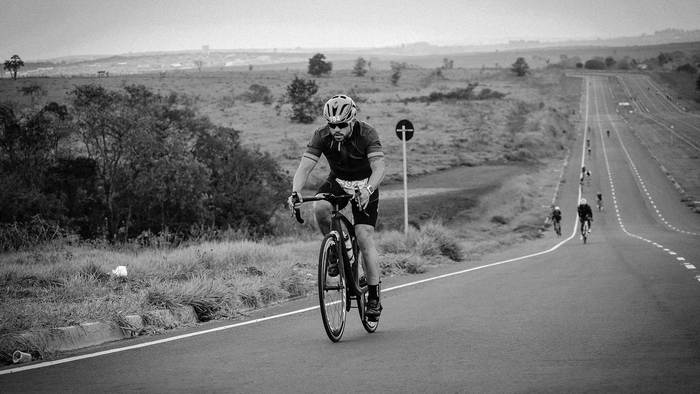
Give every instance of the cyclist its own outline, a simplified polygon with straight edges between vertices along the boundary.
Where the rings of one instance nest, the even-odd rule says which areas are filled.
[[[581,226],[580,230],[583,235],[583,227],[585,222],[589,223],[588,224],[588,233],[592,232],[591,231],[591,223],[593,218],[592,209],[588,204],[586,198],[581,198],[581,199],[577,208],[579,219],[581,223]]]
[[[301,192],[311,172],[323,153],[330,167],[330,173],[316,193],[354,194],[357,186],[360,191],[360,202],[352,200],[352,211],[355,229],[360,249],[364,257],[368,287],[367,315],[371,319],[379,318],[382,308],[379,291],[380,274],[377,251],[373,237],[378,214],[379,186],[386,173],[383,150],[376,130],[368,123],[355,119],[358,109],[354,101],[346,95],[335,95],[324,104],[323,115],[327,123],[316,129],[302,157],[293,179],[292,194],[289,198],[290,207],[300,203]],[[315,217],[321,231],[325,236],[330,230],[330,216],[331,204],[325,201],[317,201],[314,205]],[[338,274],[338,267],[329,267],[329,275]]]
[[[554,205],[552,205],[552,210],[550,214],[549,219],[552,221],[554,229],[557,234],[557,235],[561,235],[561,211],[559,207]]]
[[[597,206],[599,211],[602,211],[603,207],[603,199],[602,194],[603,193],[599,192],[597,194]]]
[[[586,169],[585,165],[583,166],[582,166],[580,178],[580,185],[583,186],[584,181],[586,173]]]
[[[610,130],[608,130],[610,129],[606,130],[607,137],[610,137]]]

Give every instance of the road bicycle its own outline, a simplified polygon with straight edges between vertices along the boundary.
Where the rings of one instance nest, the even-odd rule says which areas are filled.
[[[561,236],[561,225],[560,220],[552,220],[553,227],[555,232],[558,235],[556,236]]]
[[[589,221],[584,219],[581,228],[581,234],[583,242],[585,245],[587,242],[590,231],[589,225]]]
[[[364,272],[364,259],[360,251],[353,225],[347,217],[341,213],[339,207],[346,204],[351,200],[359,197],[359,188],[354,196],[350,194],[336,195],[329,193],[323,193],[315,196],[301,197],[302,203],[325,200],[332,204],[330,232],[322,239],[319,256],[317,285],[321,315],[325,331],[331,341],[338,342],[342,338],[346,324],[347,314],[353,307],[358,309],[361,322],[366,332],[373,333],[377,329],[379,322],[378,318],[370,319],[366,314],[367,296],[368,288]],[[304,223],[299,208],[294,208],[295,215],[298,223]],[[337,262],[337,274],[333,275],[329,270],[333,271],[332,264]]]

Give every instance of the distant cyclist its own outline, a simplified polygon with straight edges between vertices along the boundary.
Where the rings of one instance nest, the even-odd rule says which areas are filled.
[[[603,209],[603,197],[601,192],[598,192],[597,195],[597,203],[598,211],[602,211]]]
[[[562,235],[561,234],[561,220],[562,216],[561,212],[560,207],[552,205],[552,210],[549,217],[553,225],[553,227],[558,236]]]
[[[610,130],[606,130],[607,137],[610,137]]]
[[[593,218],[592,209],[588,204],[586,198],[581,198],[581,199],[577,208],[579,219],[581,223],[581,227],[580,230],[583,235],[584,223],[588,222],[588,234],[591,230],[591,223]]]

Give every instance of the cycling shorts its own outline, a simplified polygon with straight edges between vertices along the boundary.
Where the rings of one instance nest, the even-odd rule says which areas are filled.
[[[375,227],[377,222],[378,214],[379,188],[377,188],[370,196],[368,205],[365,207],[364,212],[361,212],[355,200],[351,200],[351,205],[354,224],[365,224]],[[333,179],[327,179],[319,188],[317,193],[331,193],[337,195],[346,194],[346,191]],[[342,209],[348,204],[346,203],[338,208]]]

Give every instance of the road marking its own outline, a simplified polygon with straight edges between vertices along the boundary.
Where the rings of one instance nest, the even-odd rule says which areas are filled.
[[[175,336],[154,341],[87,354],[33,364],[6,370],[0,370],[0,375],[22,372],[23,371],[47,367],[110,354],[132,350],[188,338],[259,323],[266,321],[299,314],[318,309],[320,306],[314,306],[279,314],[214,328]],[[549,253],[556,250],[562,245],[572,239],[577,231],[575,225],[572,235],[556,244],[552,247],[546,250],[523,256],[513,258],[475,267],[441,275],[383,289],[382,292],[389,292],[402,288],[459,275],[483,269],[519,261]]]
[[[673,227],[668,224],[659,211],[647,190],[645,185],[634,164],[631,157],[628,152],[612,119],[610,121],[622,148],[628,160],[628,164],[630,165],[637,177],[639,183],[646,193],[648,199],[656,211],[658,215],[667,226],[673,228]],[[661,248],[671,256],[677,256],[676,252],[666,248],[662,245],[627,231],[623,223],[618,210],[617,200],[614,200],[615,207],[617,214],[618,223],[622,230],[628,235],[647,242],[650,243],[658,248]],[[614,177],[609,164],[605,142],[601,134],[602,148],[607,172],[608,172],[609,182],[612,186],[614,183]],[[688,263],[684,263],[687,269],[695,269],[694,265]],[[681,257],[676,257],[676,261],[685,261],[685,258]],[[598,103],[595,94],[594,96],[596,111]],[[700,276],[696,276],[696,280],[700,281]],[[600,131],[602,135],[602,127],[599,127]]]

